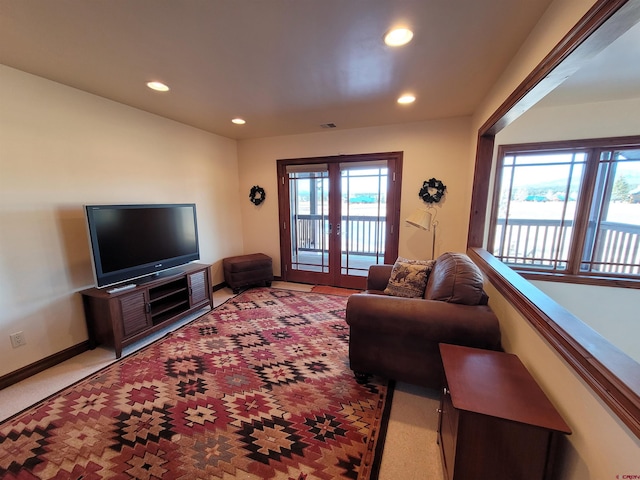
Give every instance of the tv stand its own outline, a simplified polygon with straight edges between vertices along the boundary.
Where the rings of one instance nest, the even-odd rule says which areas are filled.
[[[147,284],[154,281],[168,277],[179,275],[185,272],[184,267],[175,267],[170,269],[164,270],[142,277],[135,279],[134,282],[138,285],[142,285]]]
[[[137,282],[134,287],[110,293],[104,289],[91,288],[81,292],[89,337],[90,349],[101,343],[114,347],[116,358],[121,358],[122,348],[137,341],[170,324],[175,322],[196,311],[205,307],[212,308],[210,272],[210,265],[193,263],[182,267],[161,272],[161,277],[153,276]]]

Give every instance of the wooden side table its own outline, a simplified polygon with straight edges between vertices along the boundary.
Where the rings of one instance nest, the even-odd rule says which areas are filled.
[[[441,400],[438,435],[445,476],[448,480],[541,480],[550,478],[554,460],[557,440],[560,434],[571,434],[570,429],[516,355],[445,344],[439,344],[447,382]]]

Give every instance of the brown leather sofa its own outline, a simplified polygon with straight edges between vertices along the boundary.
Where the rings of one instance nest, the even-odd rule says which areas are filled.
[[[446,343],[495,350],[501,350],[499,322],[487,304],[488,298],[483,289],[483,276],[479,269],[466,255],[457,253],[446,253],[438,257],[429,275],[423,298],[406,298],[384,294],[392,271],[393,265],[375,265],[370,267],[366,291],[349,297],[346,313],[346,320],[350,327],[349,354],[350,366],[359,382],[363,382],[372,374],[396,380],[438,389],[444,385],[444,374],[438,343]]]

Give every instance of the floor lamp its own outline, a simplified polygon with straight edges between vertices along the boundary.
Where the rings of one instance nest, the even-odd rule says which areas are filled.
[[[436,228],[438,222],[433,220],[433,215],[425,208],[418,208],[405,220],[408,224],[427,231],[432,231],[432,252],[431,259],[434,259],[435,253]]]

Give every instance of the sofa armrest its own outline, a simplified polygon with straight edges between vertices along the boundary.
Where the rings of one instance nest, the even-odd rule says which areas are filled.
[[[347,303],[346,320],[350,327],[375,332],[379,335],[390,335],[422,338],[426,341],[472,346],[496,350],[501,349],[499,321],[488,306],[484,305],[471,306],[423,299],[370,295],[365,293],[351,295]]]
[[[381,291],[385,290],[388,284],[391,274],[394,265],[381,264],[383,265],[372,265],[369,267],[369,271],[367,279],[367,290]]]

